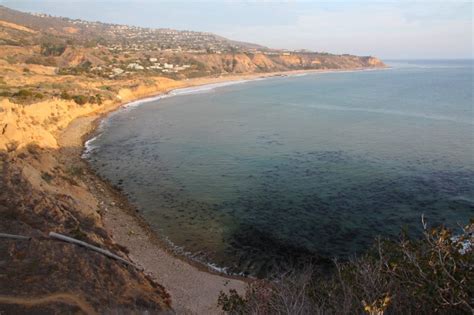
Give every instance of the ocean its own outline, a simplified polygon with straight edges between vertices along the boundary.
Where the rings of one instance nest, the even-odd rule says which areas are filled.
[[[443,224],[456,229],[474,216],[474,164],[473,61],[414,61],[388,61],[390,69],[349,72],[318,73],[221,84],[179,90],[162,97],[136,102],[110,115],[102,124],[98,136],[88,142],[85,156],[97,173],[121,189],[155,231],[179,253],[228,272],[265,276],[279,266],[311,260],[323,262],[333,258],[343,259],[366,252],[377,236],[396,238],[403,231],[416,237],[422,232],[421,215],[431,225]]]

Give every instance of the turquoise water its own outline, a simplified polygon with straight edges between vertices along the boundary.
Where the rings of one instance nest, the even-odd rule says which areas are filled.
[[[315,259],[345,257],[365,251],[377,235],[396,237],[403,227],[414,234],[420,233],[422,213],[430,224],[464,225],[474,213],[474,181],[473,61],[392,61],[392,69],[358,72],[316,74],[274,78],[231,85],[200,88],[181,91],[181,95],[154,100],[116,112],[104,124],[100,135],[90,143],[89,162],[100,174],[122,189],[156,231],[188,255],[232,271],[263,275],[279,264],[299,262],[311,257]]]

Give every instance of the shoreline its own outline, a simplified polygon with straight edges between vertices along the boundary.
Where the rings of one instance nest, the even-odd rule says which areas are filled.
[[[217,88],[237,84],[243,84],[251,82],[274,78],[296,77],[314,74],[345,73],[362,72],[388,70],[392,67],[373,68],[337,69],[332,69],[320,70],[316,69],[304,70],[297,70],[267,73],[249,74],[213,77],[209,77],[190,79],[177,82],[193,82],[193,80],[198,80],[210,81],[201,83],[185,85],[145,96],[123,102],[119,104],[113,109],[103,113],[99,114],[98,121],[91,132],[88,132],[82,140],[84,149],[81,155],[82,160],[87,153],[88,149],[88,144],[94,140],[100,133],[99,129],[101,125],[109,116],[118,111],[139,106],[145,103],[168,97],[173,97],[182,95],[193,94],[201,91],[197,90],[189,93],[170,94],[176,91],[185,90],[195,88],[202,88],[210,85],[209,91]]]
[[[316,69],[306,70],[298,70],[278,72],[224,76],[199,78],[180,81],[185,83],[192,82],[191,84],[180,87],[174,88],[161,92],[121,103],[114,109],[100,114],[92,123],[91,130],[81,137],[82,145],[82,149],[80,157],[86,164],[89,172],[95,176],[101,181],[109,186],[109,188],[116,191],[127,203],[127,207],[129,212],[134,214],[153,237],[157,238],[161,246],[173,256],[197,267],[198,269],[226,277],[240,279],[249,282],[251,278],[237,274],[230,274],[225,272],[226,266],[214,266],[210,263],[199,261],[184,254],[179,253],[174,249],[179,247],[171,242],[163,239],[151,228],[149,224],[139,213],[135,206],[129,203],[128,199],[118,190],[105,179],[96,174],[86,159],[88,152],[94,149],[88,145],[92,142],[100,135],[102,124],[109,116],[119,111],[140,106],[145,103],[168,97],[172,97],[199,92],[201,90],[192,91],[189,93],[184,93],[172,94],[173,92],[195,88],[200,88],[211,87],[205,91],[236,84],[243,84],[268,79],[277,78],[296,77],[314,74],[347,73],[368,71],[387,70],[391,67],[385,67],[383,68],[367,68],[345,69],[332,69],[320,70]],[[202,80],[211,82],[201,83]],[[199,83],[193,84],[195,80]]]
[[[158,283],[164,286],[171,295],[173,308],[179,313],[197,313],[218,314],[217,301],[218,294],[222,290],[234,289],[243,294],[247,284],[252,278],[226,274],[184,255],[177,254],[164,239],[158,235],[138,212],[123,193],[97,174],[83,157],[87,143],[94,139],[100,131],[98,126],[111,114],[124,108],[129,104],[138,102],[139,104],[159,98],[176,90],[222,83],[240,81],[250,81],[275,77],[284,77],[320,73],[349,72],[379,70],[387,68],[331,70],[300,70],[281,72],[265,73],[192,79],[178,82],[178,86],[118,103],[111,106],[105,111],[76,118],[59,134],[59,138],[70,138],[65,141],[59,141],[63,147],[72,141],[79,144],[76,157],[86,166],[87,181],[90,191],[97,199],[101,205],[99,210],[106,229],[117,243],[128,249],[131,260],[143,269],[145,273]]]
[[[248,282],[252,278],[233,274],[229,274],[219,270],[223,268],[213,268],[213,266],[195,260],[188,256],[177,253],[172,247],[175,246],[172,242],[164,240],[139,213],[139,211],[135,206],[131,204],[127,197],[121,191],[115,187],[106,179],[97,174],[84,157],[84,150],[80,157],[87,167],[88,175],[92,176],[103,185],[107,187],[113,195],[113,198],[117,201],[120,206],[121,210],[134,217],[142,228],[144,233],[166,252],[175,258],[192,265],[202,271],[227,278],[232,279],[236,279]],[[108,114],[104,114],[92,121],[90,131],[84,135],[83,139],[85,139],[84,144],[93,139],[88,137],[95,135],[102,120],[107,118]]]

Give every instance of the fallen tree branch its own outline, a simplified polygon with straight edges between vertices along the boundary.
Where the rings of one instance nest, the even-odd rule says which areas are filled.
[[[0,238],[7,238],[21,240],[29,240],[32,238],[30,237],[20,235],[16,235],[4,233],[0,233]]]
[[[52,238],[78,245],[82,246],[102,254],[106,256],[122,262],[128,265],[132,266],[137,269],[140,269],[132,263],[114,254],[107,250],[102,249],[98,247],[94,246],[82,241],[54,232],[50,232],[49,235]]]

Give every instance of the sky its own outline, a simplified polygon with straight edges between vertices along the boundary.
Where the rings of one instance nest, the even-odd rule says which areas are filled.
[[[256,43],[273,48],[290,49],[305,49],[335,53],[347,53],[359,55],[371,55],[386,59],[446,59],[473,58],[473,18],[474,2],[453,0],[437,1],[349,1],[273,1],[269,0],[239,1],[195,1],[109,0],[0,0],[0,4],[21,11],[46,13],[57,16],[63,16],[88,20],[156,28],[169,28],[211,32],[235,40]]]

